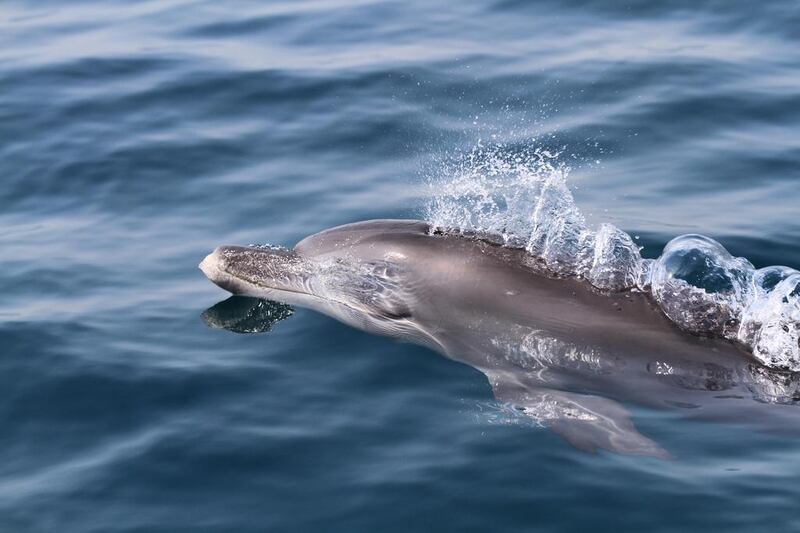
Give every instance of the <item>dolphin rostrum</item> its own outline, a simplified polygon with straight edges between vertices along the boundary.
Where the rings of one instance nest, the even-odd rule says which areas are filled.
[[[580,279],[550,275],[538,259],[518,249],[501,246],[485,235],[434,231],[426,221],[377,220],[339,226],[302,239],[293,249],[256,246],[220,246],[199,265],[210,280],[229,292],[311,308],[365,331],[411,340],[484,372],[497,400],[512,405],[586,452],[601,449],[624,454],[668,457],[668,453],[652,440],[637,431],[622,401],[657,408],[676,408],[690,418],[699,417],[745,424],[768,431],[800,430],[800,380],[797,374],[764,367],[742,348],[727,340],[694,337],[677,328],[644,292],[603,293]]]

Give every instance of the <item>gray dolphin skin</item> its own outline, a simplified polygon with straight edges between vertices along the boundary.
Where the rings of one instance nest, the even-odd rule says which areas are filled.
[[[315,309],[361,330],[413,341],[480,370],[487,376],[497,400],[511,405],[553,431],[579,449],[666,458],[670,454],[636,429],[624,404],[674,409],[688,418],[743,424],[762,431],[795,434],[800,432],[800,377],[761,366],[744,350],[727,341],[695,337],[677,329],[645,294],[637,292],[602,293],[577,278],[554,279],[535,258],[523,251],[500,246],[483,236],[431,231],[429,224],[421,221],[377,220],[336,227],[303,239],[292,250],[268,247],[220,246],[199,265],[210,280],[229,292]]]

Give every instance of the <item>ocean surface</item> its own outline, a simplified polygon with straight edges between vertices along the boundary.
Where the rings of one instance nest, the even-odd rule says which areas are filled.
[[[570,168],[568,182],[580,210],[595,223],[610,222],[635,236],[646,257],[656,257],[672,236],[703,232],[758,266],[800,266],[800,12],[797,1],[472,1],[458,2],[326,0],[273,2],[155,1],[9,1],[0,7],[0,532],[269,531],[800,531],[800,444],[795,440],[726,423],[688,421],[675,413],[629,405],[638,429],[669,451],[672,460],[583,453],[537,424],[505,415],[483,373],[417,346],[370,335],[305,309],[269,308],[276,321],[268,333],[244,334],[207,326],[203,312],[229,296],[206,280],[196,265],[218,244],[270,243],[290,246],[307,235],[335,225],[373,218],[422,218],[433,187],[473,150],[491,144],[501,150],[545,150]]]

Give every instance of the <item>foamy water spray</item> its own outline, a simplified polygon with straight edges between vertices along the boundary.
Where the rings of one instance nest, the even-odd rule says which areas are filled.
[[[583,278],[600,290],[614,292],[633,290],[648,292],[670,319],[683,329],[695,334],[722,337],[745,344],[760,362],[774,368],[800,371],[800,272],[787,267],[767,267],[757,271],[747,259],[734,257],[717,241],[701,235],[684,235],[671,240],[658,260],[642,259],[639,248],[627,233],[610,224],[591,227],[576,205],[566,182],[570,168],[559,162],[559,154],[538,148],[510,150],[501,145],[478,147],[444,168],[439,177],[430,180],[432,192],[426,215],[435,231],[476,233],[491,236],[504,246],[523,248],[532,255],[542,259],[553,275]]]

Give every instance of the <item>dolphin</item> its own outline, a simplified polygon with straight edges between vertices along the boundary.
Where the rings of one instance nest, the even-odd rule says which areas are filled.
[[[671,456],[660,445],[638,431],[625,404],[676,410],[688,418],[713,419],[781,433],[800,433],[800,379],[797,374],[762,367],[746,350],[730,341],[693,336],[677,328],[645,293],[633,291],[610,293],[599,291],[581,279],[553,276],[538,259],[522,250],[502,246],[490,235],[435,230],[428,222],[413,220],[376,220],[338,226],[304,238],[292,249],[258,246],[220,246],[205,258],[199,267],[212,282],[232,293],[311,308],[361,330],[415,342],[484,372],[498,401],[509,404],[581,450],[667,458]]]

